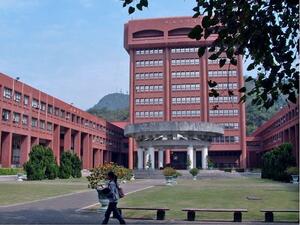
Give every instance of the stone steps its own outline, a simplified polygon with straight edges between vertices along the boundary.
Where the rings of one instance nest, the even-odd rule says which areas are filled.
[[[200,170],[198,176],[197,174],[197,178],[201,179],[202,178],[229,178],[245,176],[251,176],[258,177],[261,175],[259,174],[255,174],[247,172],[243,173],[232,172],[230,173],[219,170]],[[134,174],[136,179],[164,179],[163,171],[161,170],[134,170]],[[182,175],[177,178],[179,179],[191,179],[192,177],[188,170],[178,170],[178,172],[182,174]]]

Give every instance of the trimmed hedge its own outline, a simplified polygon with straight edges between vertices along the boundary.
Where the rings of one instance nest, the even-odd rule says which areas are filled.
[[[23,169],[21,168],[0,168],[0,175],[17,175],[19,173],[24,173]]]
[[[273,150],[266,153],[262,156],[262,168],[261,177],[275,180],[280,181],[284,181],[288,182],[290,178],[286,171],[287,167],[296,166],[295,159],[292,154],[292,145],[289,143],[284,143],[278,147]]]

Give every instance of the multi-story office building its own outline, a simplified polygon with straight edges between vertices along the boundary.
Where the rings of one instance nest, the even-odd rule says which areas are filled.
[[[2,167],[20,166],[28,160],[28,155],[32,146],[38,144],[50,147],[53,151],[58,163],[62,152],[66,150],[70,150],[77,154],[83,161],[83,168],[91,168],[101,164],[106,161],[112,161],[127,165],[127,150],[124,146],[123,141],[123,129],[112,124],[75,107],[71,104],[66,103],[41,91],[31,87],[17,80],[0,73],[0,111],[1,115],[0,136],[0,163]]]
[[[216,60],[208,60],[211,53],[207,52],[200,59],[197,53],[199,46],[209,46],[216,36],[198,41],[190,39],[186,36],[193,27],[201,22],[201,18],[177,17],[168,18],[133,20],[125,24],[124,45],[130,57],[130,124],[157,121],[193,121],[214,122],[226,128],[224,136],[215,138],[209,150],[209,158],[219,167],[235,166],[246,167],[245,114],[245,104],[238,104],[240,96],[238,89],[244,85],[242,67],[242,58],[238,57],[238,66],[230,65],[227,61],[224,67],[220,68],[218,63],[221,58],[227,58],[223,54]],[[175,150],[170,149],[165,151],[165,163],[171,163],[175,168],[186,168],[186,150]],[[136,163],[136,147],[133,139],[129,140],[129,167],[133,168]],[[218,84],[215,89],[219,91],[220,96],[215,98],[209,96],[208,80],[216,81]],[[201,154],[196,153],[196,165],[201,168]],[[229,96],[228,90],[233,92],[234,96]]]
[[[284,143],[291,143],[293,147],[293,156],[295,157],[298,167],[299,165],[299,103],[295,104],[291,104],[285,107],[275,114],[271,119],[266,122],[256,130],[254,132],[251,137],[247,137],[248,167],[260,167],[261,163],[261,158],[263,154],[274,149],[275,148]]]

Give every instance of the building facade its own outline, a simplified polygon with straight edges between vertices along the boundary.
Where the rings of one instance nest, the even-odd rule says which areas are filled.
[[[237,67],[226,62],[225,67],[219,68],[219,59],[226,58],[224,54],[215,60],[208,60],[210,54],[207,50],[203,57],[199,58],[197,52],[199,46],[209,46],[216,35],[206,40],[195,41],[186,36],[194,26],[200,23],[202,18],[181,17],[167,18],[136,20],[129,21],[125,26],[124,39],[124,46],[130,57],[130,124],[164,121],[181,121],[212,122],[223,126],[225,130],[224,136],[214,139],[208,153],[210,159],[219,167],[225,167],[229,166],[246,167],[246,144],[245,121],[245,104],[238,104],[240,96],[238,89],[244,86],[242,67],[242,58],[239,56]],[[186,149],[170,149],[165,151],[165,164],[170,164],[176,168],[186,168],[187,153]],[[134,141],[131,137],[129,143],[129,168],[136,168],[137,147]],[[208,84],[209,80],[215,81],[219,84],[215,87],[221,95],[217,98],[209,97],[209,89]],[[196,166],[201,168],[201,154],[196,152]],[[233,92],[234,96],[229,96],[228,90]],[[158,151],[154,157],[158,157]]]
[[[105,120],[92,115],[45,93],[8,76],[0,73],[0,111],[1,115],[0,134],[0,165],[3,167],[22,166],[28,159],[28,155],[31,149],[35,145],[44,145],[52,149],[58,163],[61,155],[63,151],[69,150],[77,154],[82,160],[83,164],[83,168],[88,169],[100,165],[104,162],[108,162],[112,161],[127,166],[128,150],[124,143],[123,129],[110,123]]]
[[[297,164],[299,167],[299,102],[295,104],[290,103],[290,104],[282,109],[277,113],[269,120],[261,126],[253,133],[251,137],[247,137],[247,141],[248,165],[253,168],[260,167],[261,163],[261,158],[263,154],[267,152],[272,150],[282,144],[287,142],[293,144],[293,155],[296,159]]]

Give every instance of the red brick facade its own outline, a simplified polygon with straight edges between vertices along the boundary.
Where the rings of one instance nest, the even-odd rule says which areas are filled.
[[[247,137],[247,141],[248,165],[253,168],[260,167],[261,157],[265,152],[269,151],[282,144],[289,141],[293,146],[293,155],[295,156],[298,167],[299,165],[299,103],[297,104],[291,104],[285,107],[276,114],[269,120],[261,126],[253,133],[251,137]]]
[[[59,164],[60,154],[66,150],[70,150],[77,154],[83,161],[83,168],[87,169],[101,164],[106,161],[112,161],[127,165],[127,150],[124,146],[123,141],[123,129],[116,126],[102,119],[88,113],[47,94],[29,86],[17,80],[0,73],[0,111],[1,115],[0,136],[0,163],[2,167],[20,166],[28,160],[28,155],[33,145],[39,144],[50,147],[53,151],[57,161]]]
[[[124,45],[130,57],[130,124],[153,121],[194,121],[213,122],[221,124],[225,129],[224,137],[218,138],[214,141],[209,150],[209,156],[219,167],[234,166],[246,167],[245,105],[237,103],[240,97],[238,89],[244,85],[242,67],[242,58],[238,57],[238,66],[233,66],[228,63],[221,69],[218,64],[218,60],[209,60],[208,56],[212,53],[206,52],[202,58],[198,58],[197,51],[199,46],[209,46],[215,35],[207,40],[196,41],[188,38],[187,35],[191,28],[200,23],[201,18],[177,17],[173,18],[167,18],[136,20],[129,21],[125,26]],[[209,89],[207,83],[209,79],[218,82],[217,88],[220,94],[220,98],[212,98],[208,96]],[[129,167],[133,169],[136,156],[134,140],[129,139]],[[170,163],[172,152],[168,149],[165,153],[165,163]],[[228,90],[232,90],[234,94],[233,98],[228,96]],[[214,105],[219,105],[218,110],[212,110]]]

